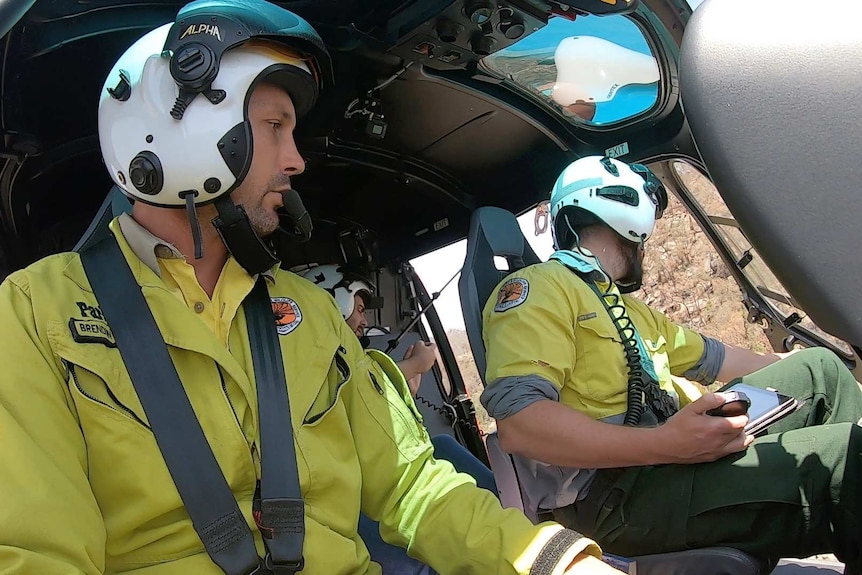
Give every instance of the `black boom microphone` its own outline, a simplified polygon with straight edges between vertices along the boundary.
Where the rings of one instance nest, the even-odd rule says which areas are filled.
[[[312,220],[297,191],[292,188],[282,193],[283,201],[283,206],[278,210],[280,218],[280,223],[279,230],[295,241],[301,242],[305,242],[310,239],[313,228]]]

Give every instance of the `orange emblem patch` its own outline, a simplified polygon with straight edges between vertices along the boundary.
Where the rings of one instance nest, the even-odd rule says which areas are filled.
[[[302,320],[302,314],[300,309],[296,302],[290,298],[280,297],[270,299],[274,316],[279,335],[287,335],[299,326]]]
[[[494,308],[495,312],[501,312],[515,307],[526,301],[529,291],[529,283],[524,278],[511,278],[502,285],[498,293],[496,304]]]

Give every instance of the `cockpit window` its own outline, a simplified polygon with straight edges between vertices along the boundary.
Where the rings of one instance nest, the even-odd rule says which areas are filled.
[[[846,343],[826,333],[813,323],[798,303],[788,292],[772,272],[749,241],[728,209],[712,182],[695,167],[685,161],[673,161],[672,165],[678,179],[701,208],[737,261],[743,273],[779,314],[783,320],[796,316],[800,318],[798,324],[834,349],[843,353],[847,357],[852,357],[852,351]]]
[[[633,20],[621,15],[606,16],[579,16],[572,20],[561,17],[550,18],[548,25],[510,46],[483,59],[481,64],[485,70],[510,82],[517,88],[529,92],[572,123],[602,126],[614,124],[645,113],[656,105],[659,96],[660,68],[643,32]]]

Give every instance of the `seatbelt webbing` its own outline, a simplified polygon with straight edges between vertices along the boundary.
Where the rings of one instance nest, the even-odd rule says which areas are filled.
[[[261,478],[261,513],[259,524],[268,552],[264,562],[267,567],[293,573],[303,569],[304,517],[304,505],[300,489],[297,461],[292,431],[290,407],[280,345],[265,277],[260,276],[243,306],[245,312],[256,382],[260,426]]]
[[[260,563],[252,534],[220,469],[186,394],[151,311],[115,239],[110,235],[102,241],[87,247],[81,254],[82,264],[101,309],[112,331],[122,358],[174,483],[209,556],[228,575],[245,575],[257,569]]]

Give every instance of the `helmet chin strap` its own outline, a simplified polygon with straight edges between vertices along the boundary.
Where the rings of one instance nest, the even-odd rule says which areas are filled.
[[[262,273],[271,268],[280,261],[271,248],[254,230],[243,207],[233,203],[228,193],[213,202],[219,215],[213,220],[213,224],[228,250],[241,266],[252,276]]]
[[[228,250],[241,266],[251,275],[256,275],[268,270],[280,261],[269,242],[255,233],[244,207],[234,204],[228,193],[213,202],[219,215],[212,222]],[[280,233],[297,242],[305,242],[310,238],[313,226],[311,219],[296,190],[291,189],[283,193],[284,207],[278,211],[280,224],[275,233]]]
[[[196,206],[194,200],[198,193],[193,191],[188,191],[181,195],[185,201],[187,214],[193,238],[195,259],[202,259],[203,255],[202,236],[199,222],[196,211]]]
[[[626,294],[634,292],[638,290],[642,287],[642,276],[634,282],[625,284],[619,283],[616,284],[618,289],[621,294]]]

